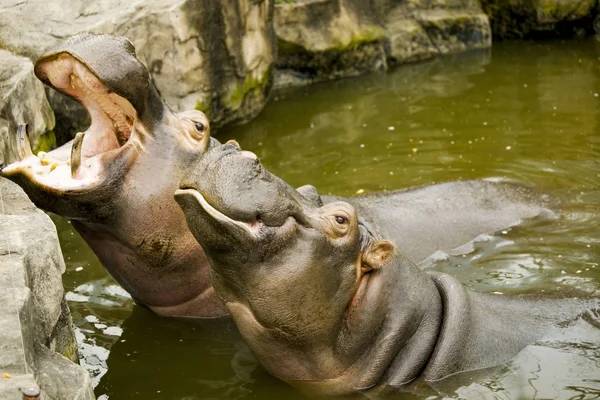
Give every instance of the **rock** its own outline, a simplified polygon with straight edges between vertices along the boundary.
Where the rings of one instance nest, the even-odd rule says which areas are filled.
[[[11,48],[33,60],[45,50],[68,36],[84,31],[125,36],[134,44],[139,58],[148,68],[156,85],[165,101],[175,110],[198,108],[208,113],[214,126],[243,121],[253,118],[264,106],[272,85],[275,44],[272,21],[274,0],[153,0],[132,2],[125,0],[61,0],[53,2],[37,3],[15,1],[0,8],[0,30],[3,34],[0,47]],[[50,96],[56,112],[69,117],[74,111],[62,102],[63,97]]]
[[[535,13],[537,23],[541,25],[555,24],[560,22],[573,21],[591,16],[595,12],[596,2],[595,0],[541,0],[536,2]]]
[[[39,385],[44,400],[94,399],[90,376],[86,370],[72,361],[78,359],[71,317],[65,302],[61,276],[65,268],[54,224],[47,215],[35,208],[20,188],[6,179],[0,178],[0,278],[0,366],[0,373],[7,373],[11,378],[0,377],[0,398],[8,400],[21,400],[21,389]]]
[[[432,44],[436,47],[440,54],[445,54],[463,52],[471,50],[490,48],[491,44],[491,32],[488,17],[481,12],[460,11],[437,9],[432,10],[415,12],[415,17],[426,32]]]
[[[53,136],[51,131],[54,127],[54,115],[45,95],[44,86],[34,75],[32,62],[24,57],[16,56],[10,52],[0,49],[0,163],[10,163],[16,159],[16,138],[15,134],[17,125],[23,123],[28,123],[30,137],[34,150],[42,150],[47,151],[53,144]]]
[[[496,0],[481,0],[483,9],[490,19],[494,36],[500,38],[527,37],[534,35],[543,36],[557,36],[571,35],[579,31],[592,31],[594,20],[598,15],[597,4],[595,0],[512,0],[508,2]]]
[[[387,28],[389,35],[389,51],[388,55],[392,63],[399,64],[427,59],[439,54],[439,50],[432,42],[426,31],[421,24],[412,18],[403,18],[401,17],[397,19],[390,18]]]
[[[276,87],[295,86],[322,80],[356,75],[367,72],[387,69],[390,65],[417,61],[443,54],[454,53],[491,47],[491,38],[489,22],[476,0],[412,0],[404,2],[389,0],[374,0],[367,2],[360,0],[297,0],[278,3],[275,9],[275,28],[279,48],[278,69],[275,83]]]
[[[311,82],[361,74],[370,71],[387,69],[385,50],[385,30],[376,20],[376,13],[359,0],[298,0],[294,2],[277,3],[275,10],[275,30],[278,42],[278,50],[277,69],[299,71],[306,76],[306,82]]]
[[[393,6],[385,12],[385,25],[389,40],[389,57],[396,63],[402,63],[420,60],[442,54],[449,54],[481,49],[491,48],[491,33],[489,21],[476,0],[412,0],[405,4]]]
[[[76,366],[71,361],[59,354],[50,350],[46,346],[38,345],[39,356],[40,360],[36,376],[42,390],[45,394],[47,398],[53,399],[86,400],[95,399],[91,379],[89,373],[82,367]]]

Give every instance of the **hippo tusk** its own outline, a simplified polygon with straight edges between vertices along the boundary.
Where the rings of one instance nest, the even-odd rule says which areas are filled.
[[[82,146],[84,135],[83,131],[76,134],[76,135],[73,141],[71,152],[71,174],[72,178],[75,178],[81,166],[82,154]]]
[[[235,146],[238,150],[241,150],[239,143],[235,140],[233,139],[226,141],[226,144],[230,144]]]
[[[19,124],[17,130],[17,155],[20,161],[21,161],[28,157],[33,155],[30,143],[28,132],[28,124]]]

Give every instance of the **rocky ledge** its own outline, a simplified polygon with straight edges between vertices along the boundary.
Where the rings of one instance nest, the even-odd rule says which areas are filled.
[[[491,47],[491,27],[477,0],[411,0],[403,3],[390,0],[280,0],[276,6],[274,19],[279,51],[277,66],[276,87],[283,87],[354,75],[377,70],[386,70],[393,65],[431,58],[438,55]]]
[[[86,400],[95,398],[90,377],[87,371],[77,364],[78,358],[77,347],[70,314],[64,295],[61,277],[65,267],[55,227],[49,217],[33,205],[19,187],[6,179],[0,178],[0,305],[0,393],[0,400],[21,400],[23,389],[34,388],[41,390],[40,400]]]

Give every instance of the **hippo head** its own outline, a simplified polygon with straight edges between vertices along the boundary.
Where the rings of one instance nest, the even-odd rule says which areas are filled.
[[[73,141],[54,151],[33,155],[23,128],[19,133],[18,144],[19,161],[7,166],[1,171],[2,175],[18,183],[39,207],[70,218],[95,221],[114,214],[114,198],[127,192],[127,186],[134,185],[126,177],[136,165],[143,166],[147,173],[165,172],[190,162],[207,148],[209,142],[208,121],[202,112],[196,110],[175,114],[166,107],[152,84],[147,69],[136,57],[134,47],[126,38],[86,33],[71,37],[54,49],[40,56],[35,65],[36,76],[46,84],[81,103],[87,110],[91,118],[91,126],[84,132],[78,133]],[[154,186],[159,188],[161,180],[154,177]]]
[[[362,314],[381,315],[378,304],[363,301],[385,280],[371,279],[395,255],[395,247],[390,241],[379,239],[372,229],[358,218],[355,209],[347,202],[334,202],[323,205],[313,187],[303,187],[297,190],[264,169],[254,154],[240,149],[232,142],[211,149],[192,167],[175,193],[176,200],[183,209],[190,229],[209,257],[214,288],[224,302],[259,361],[274,375],[287,380],[332,379],[343,372],[352,358],[361,353],[361,340],[349,340],[349,336],[364,337],[356,331],[359,325],[368,332],[370,324],[381,320],[373,317],[367,321]],[[339,354],[332,358],[331,348]]]

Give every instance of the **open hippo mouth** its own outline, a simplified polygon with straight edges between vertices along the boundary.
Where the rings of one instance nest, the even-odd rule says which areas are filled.
[[[36,61],[35,72],[38,78],[58,91],[74,99],[84,106],[90,115],[91,124],[87,130],[76,135],[75,139],[61,147],[48,153],[41,152],[33,156],[25,130],[20,128],[17,137],[19,160],[3,169],[2,174],[6,176],[21,174],[39,188],[59,192],[83,190],[97,185],[110,176],[105,170],[119,158],[128,158],[129,164],[138,152],[133,150],[140,145],[140,137],[148,134],[138,120],[149,92],[149,76],[147,70],[135,57],[133,46],[126,39],[101,35],[82,34],[68,40],[55,51],[43,55]],[[102,55],[102,51],[97,46],[101,40],[106,48],[109,43],[113,50],[108,54]],[[125,165],[113,166],[111,173],[126,171]]]

